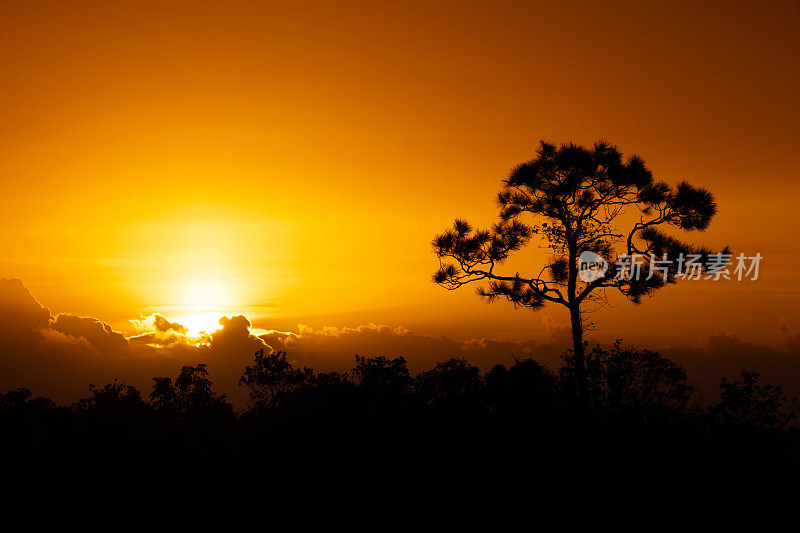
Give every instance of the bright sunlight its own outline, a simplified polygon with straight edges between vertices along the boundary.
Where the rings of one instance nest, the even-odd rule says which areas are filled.
[[[194,279],[181,285],[181,296],[176,308],[175,320],[188,328],[188,334],[195,337],[200,336],[204,333],[210,333],[220,328],[219,317],[232,312],[231,304],[234,300],[234,293],[230,285],[221,280],[201,279]]]

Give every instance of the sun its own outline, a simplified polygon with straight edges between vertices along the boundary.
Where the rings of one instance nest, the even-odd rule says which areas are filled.
[[[210,333],[220,328],[219,319],[223,316],[230,313],[233,300],[233,292],[230,285],[219,279],[194,279],[181,283],[181,294],[177,306],[176,321],[187,327],[189,336],[197,337]]]
[[[198,338],[212,333],[220,328],[219,319],[225,313],[210,312],[208,313],[191,313],[176,316],[175,321],[181,324],[187,328],[186,335],[194,338]]]

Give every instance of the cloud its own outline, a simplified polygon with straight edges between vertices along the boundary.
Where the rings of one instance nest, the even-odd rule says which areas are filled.
[[[172,347],[178,345],[189,344],[190,340],[184,335],[176,333],[151,332],[131,336],[126,339],[130,346],[142,345],[154,348]]]
[[[785,338],[788,347],[791,351],[800,352],[800,324],[796,324],[794,328],[790,326],[788,321],[784,318],[780,318],[778,325],[779,333]]]
[[[53,320],[48,309],[41,305],[23,285],[20,280],[0,279],[0,391],[19,386],[29,387],[38,394],[49,394],[61,400],[73,399],[78,391],[77,375],[92,376],[85,372],[89,367],[108,365],[108,360],[103,362],[101,350],[91,342],[96,342],[105,348],[113,345],[114,341],[102,325],[85,323],[80,317],[63,317]],[[88,383],[85,376],[79,390],[85,391]],[[57,329],[51,326],[58,323]]]
[[[0,345],[32,339],[40,336],[39,330],[49,327],[50,315],[49,310],[41,305],[24,286],[20,280],[1,278],[0,283]]]
[[[295,364],[311,366],[318,370],[339,370],[352,368],[355,354],[366,356],[383,355],[389,357],[404,356],[408,362],[410,370],[418,371],[430,368],[436,362],[452,357],[463,357],[486,370],[497,363],[510,363],[516,358],[536,357],[546,363],[551,362],[557,365],[557,354],[562,353],[564,347],[547,344],[538,345],[533,341],[499,341],[486,339],[461,341],[416,333],[402,327],[370,324],[351,328],[328,327],[317,330],[301,324],[297,333],[272,331],[260,336],[263,340],[275,350],[286,351]]]
[[[111,354],[123,352],[128,349],[128,343],[123,335],[114,331],[109,324],[93,318],[81,317],[69,314],[59,314],[50,324],[50,328],[54,330],[76,338],[83,338],[103,353]]]
[[[202,362],[209,364],[212,377],[223,391],[238,394],[238,377],[257,349],[270,349],[263,341],[250,333],[250,322],[245,316],[221,317],[219,330],[206,337],[194,338],[187,336],[185,327],[158,314],[134,322],[140,333],[128,339],[99,319],[63,313],[53,317],[48,309],[41,305],[19,280],[0,279],[0,391],[22,386],[31,388],[35,394],[48,396],[58,401],[67,403],[85,395],[90,383],[103,384],[118,377],[148,393],[154,376],[176,376],[182,365],[192,365]]]
[[[271,348],[261,339],[250,333],[251,323],[243,314],[231,317],[221,317],[219,321],[221,328],[211,334],[207,344],[203,349],[207,350],[207,358],[219,391],[227,393],[236,404],[242,405],[248,400],[245,390],[238,386],[239,379],[246,365],[252,363],[254,352],[263,349],[269,352]]]
[[[800,395],[800,350],[789,345],[789,350],[745,340],[732,333],[721,331],[708,336],[706,344],[698,347],[682,346],[664,348],[661,352],[683,366],[694,385],[710,398],[716,397],[720,378],[725,377],[736,377],[742,369],[755,370],[761,374],[763,382],[782,386],[788,395]]]
[[[228,394],[239,408],[247,403],[246,391],[238,386],[238,378],[257,350],[283,350],[295,366],[308,366],[320,371],[352,369],[355,355],[405,357],[412,372],[430,369],[436,362],[452,357],[462,357],[485,370],[498,363],[510,364],[516,359],[532,357],[554,369],[561,365],[561,355],[571,344],[569,328],[543,317],[549,337],[545,342],[481,339],[459,340],[422,334],[400,327],[371,324],[354,327],[324,327],[318,330],[301,324],[296,331],[269,331],[255,335],[250,320],[242,315],[219,318],[220,329],[201,337],[191,337],[184,326],[158,314],[132,321],[138,333],[127,338],[99,319],[66,314],[51,315],[18,280],[0,279],[0,392],[21,386],[62,403],[68,403],[86,395],[89,383],[104,384],[117,377],[148,394],[155,376],[175,376],[183,365],[207,363],[217,390]],[[707,345],[668,347],[660,351],[684,367],[693,383],[713,399],[720,377],[736,375],[743,367],[761,372],[765,382],[782,385],[789,394],[800,394],[800,329],[790,327],[784,320],[778,327],[785,337],[788,350],[752,343],[726,331],[709,335]]]
[[[566,346],[570,347],[572,344],[572,333],[570,327],[565,324],[558,324],[552,316],[548,315],[544,315],[542,319],[545,325],[545,330],[550,343],[560,346]]]
[[[167,318],[160,314],[156,313],[157,314],[152,315],[154,320],[154,326],[157,331],[162,332],[166,332],[173,331],[182,334],[187,334],[188,328],[176,322],[170,322]]]
[[[164,333],[173,332],[178,334],[185,335],[188,331],[187,327],[177,322],[172,322],[166,317],[159,313],[155,313],[148,316],[135,320],[129,320],[135,329],[140,332],[155,332]]]
[[[152,315],[135,320],[129,320],[139,334],[127,337],[127,341],[134,346],[149,346],[154,348],[175,347],[181,345],[197,345],[201,339],[193,339],[188,336],[188,328],[177,322],[172,322],[163,315],[157,313],[152,314]]]
[[[49,396],[59,402],[70,402],[86,394],[89,383],[101,384],[119,378],[149,392],[152,376],[175,376],[182,365],[207,363],[218,390],[227,393],[240,406],[246,402],[246,392],[238,386],[238,378],[257,350],[286,350],[295,364],[310,366],[319,371],[352,369],[355,354],[365,355],[405,356],[414,372],[430,368],[435,362],[454,356],[463,357],[487,369],[494,364],[532,355],[558,364],[557,356],[564,348],[549,344],[537,345],[532,341],[497,341],[486,339],[462,341],[420,334],[401,327],[371,324],[352,328],[327,327],[317,330],[301,325],[296,332],[270,331],[262,335],[254,336],[250,320],[242,315],[219,318],[220,327],[212,333],[199,338],[189,336],[186,327],[158,313],[132,321],[137,333],[127,338],[99,319],[63,313],[54,317],[30,293],[19,280],[0,280],[0,293],[0,391],[21,386],[31,387],[35,394]]]

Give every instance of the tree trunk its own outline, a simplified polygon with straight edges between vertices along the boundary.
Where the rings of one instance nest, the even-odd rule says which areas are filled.
[[[583,333],[579,307],[573,303],[570,307],[571,326],[573,343],[573,360],[577,387],[578,403],[581,408],[588,408],[588,385],[585,358],[583,339]]]

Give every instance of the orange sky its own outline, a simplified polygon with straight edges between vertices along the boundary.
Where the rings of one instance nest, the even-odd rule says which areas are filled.
[[[506,171],[529,157],[540,139],[589,143],[603,137],[645,158],[656,177],[673,183],[684,178],[713,191],[720,213],[701,242],[765,256],[759,282],[685,282],[637,308],[625,302],[596,316],[599,338],[621,338],[654,346],[702,343],[710,333],[725,331],[753,341],[779,345],[798,329],[797,177],[800,11],[796,2],[739,3],[537,2],[304,3],[282,2],[5,2],[0,12],[0,277],[18,278],[49,310],[99,318],[126,334],[134,333],[130,321],[157,312],[188,325],[214,323],[219,315],[246,314],[258,329],[295,329],[300,322],[317,328],[383,324],[456,339],[545,339],[567,319],[562,309],[547,309],[539,315],[481,303],[470,289],[449,293],[428,281],[437,264],[429,240],[459,215],[487,226],[496,214],[493,198]],[[541,255],[535,250],[524,257],[538,273]]]

